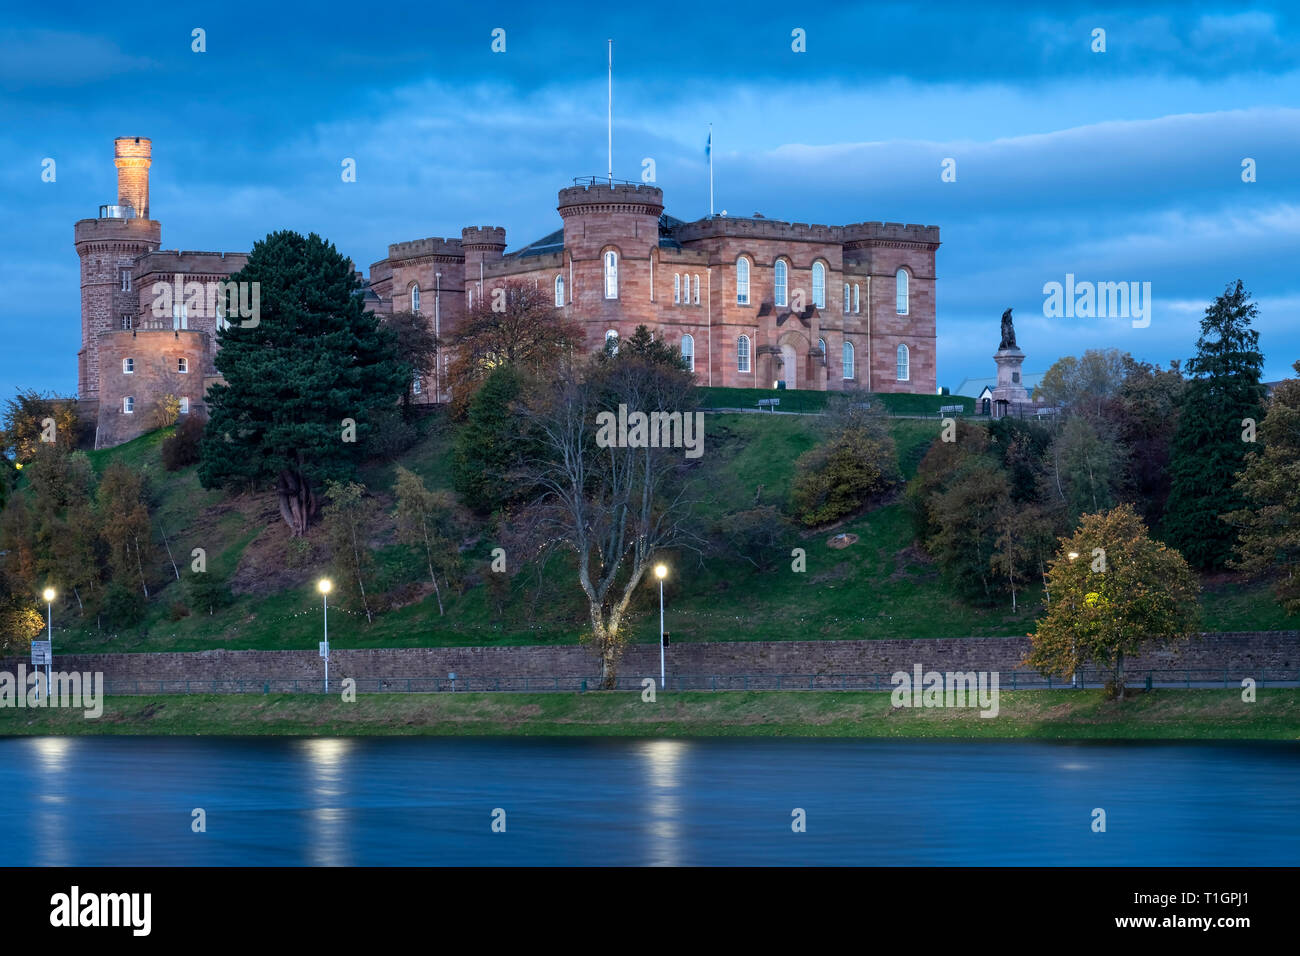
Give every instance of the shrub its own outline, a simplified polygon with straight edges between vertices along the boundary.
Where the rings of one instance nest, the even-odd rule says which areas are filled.
[[[796,475],[791,485],[790,508],[795,517],[807,527],[827,524],[860,510],[870,497],[887,489],[898,477],[893,443],[860,427],[848,427],[835,435],[827,442],[805,453],[796,464]]]
[[[200,460],[199,448],[204,428],[203,422],[195,415],[191,414],[185,416],[173,434],[162,441],[161,452],[164,468],[168,471],[176,471],[183,467],[195,464]]]

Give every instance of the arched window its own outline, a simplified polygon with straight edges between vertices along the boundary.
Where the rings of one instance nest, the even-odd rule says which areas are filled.
[[[122,361],[122,370],[124,374],[134,374],[134,358],[124,358]]]
[[[737,305],[749,305],[750,264],[749,260],[743,256],[737,260],[736,273]]]
[[[616,355],[618,351],[619,335],[617,331],[610,329],[605,334],[605,346],[606,350],[609,354]]]
[[[828,356],[826,344],[824,338],[818,338],[818,346],[822,353],[823,360],[827,360]]]
[[[674,303],[677,304],[681,302],[681,274],[674,274]]]
[[[742,335],[738,337],[737,346],[737,367],[739,372],[750,372],[751,368],[750,363],[750,341],[747,336]]]
[[[774,266],[774,303],[778,306],[787,306],[788,271],[788,266],[784,260],[778,259]]]
[[[842,356],[843,362],[843,378],[847,380],[854,378],[855,373],[854,364],[854,348],[851,342],[846,341],[843,346]]]
[[[422,391],[422,381],[417,373],[412,380],[412,394],[416,396],[420,395]]]
[[[909,309],[908,294],[908,273],[903,269],[899,269],[896,274],[896,310],[897,314],[904,315],[908,314]]]
[[[846,314],[850,313],[851,307],[851,301],[850,296],[851,294],[850,285],[846,282],[843,289],[844,305],[843,307]]]
[[[825,308],[826,304],[825,293],[825,267],[823,263],[819,262],[814,262],[812,270],[812,292],[814,305],[820,308]]]
[[[472,311],[474,306],[474,291],[471,287],[467,292],[468,296],[468,309]]]
[[[556,275],[554,282],[554,301],[556,307],[563,307],[565,303],[565,296],[564,279],[563,275]]]
[[[856,283],[853,286],[853,311],[855,314],[860,312],[860,285]]]
[[[909,350],[906,345],[899,345],[897,351],[897,381],[906,381],[910,380],[910,359]]]
[[[693,372],[695,370],[694,357],[694,343],[693,336],[689,334],[683,334],[681,342],[681,353],[686,363],[689,370]]]
[[[605,253],[604,258],[605,288],[605,299],[618,299],[618,259],[616,251],[610,250]]]
[[[410,309],[412,313],[420,313],[420,290],[418,284],[411,286],[410,297]]]
[[[694,277],[694,290],[693,301],[695,305],[700,304],[700,277],[697,273]]]

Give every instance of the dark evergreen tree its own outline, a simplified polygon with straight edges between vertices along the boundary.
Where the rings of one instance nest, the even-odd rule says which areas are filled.
[[[1253,427],[1244,422],[1258,423],[1263,417],[1262,355],[1258,347],[1258,332],[1250,327],[1258,311],[1240,279],[1207,307],[1195,356],[1187,364],[1191,377],[1185,390],[1170,457],[1171,486],[1163,528],[1165,540],[1184,555],[1191,565],[1204,569],[1222,568],[1231,556],[1236,543],[1236,531],[1219,516],[1245,506],[1240,491],[1235,485],[1247,451],[1252,450]]]
[[[522,396],[524,376],[512,366],[503,365],[491,372],[470,401],[465,424],[459,428],[455,440],[453,472],[454,487],[468,508],[486,515],[507,503],[513,497],[510,470],[521,458],[520,417],[511,406]]]
[[[213,386],[208,393],[210,416],[201,447],[200,478],[205,487],[276,486],[282,515],[295,536],[305,534],[318,509],[318,492],[326,480],[348,480],[357,462],[370,453],[377,420],[402,397],[412,378],[412,366],[399,355],[393,335],[365,310],[351,262],[320,236],[281,231],[255,244],[245,268],[231,277],[232,282],[260,283],[260,313],[253,318],[235,319],[218,331],[219,351],[214,363],[227,384]]]

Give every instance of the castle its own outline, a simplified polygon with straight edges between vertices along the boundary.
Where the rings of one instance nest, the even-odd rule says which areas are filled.
[[[701,385],[936,393],[935,253],[939,245],[939,227],[872,222],[835,226],[722,216],[683,221],[664,214],[663,190],[652,185],[590,179],[559,191],[560,229],[509,254],[503,227],[466,227],[459,238],[428,238],[390,244],[387,257],[371,265],[365,293],[368,308],[379,315],[408,311],[424,314],[444,341],[471,307],[508,282],[529,281],[547,289],[557,309],[582,323],[591,349],[614,344],[641,325],[680,348]],[[95,447],[115,446],[157,426],[157,406],[164,395],[176,396],[181,414],[204,414],[206,388],[218,378],[213,361],[220,314],[195,302],[215,302],[214,290],[245,265],[247,254],[161,250],[161,224],[149,216],[150,139],[127,137],[114,140],[119,199],[75,225],[75,245],[81,261],[82,348],[78,354],[78,397],[97,423]],[[446,402],[446,349],[428,379],[412,383],[417,402]],[[167,291],[161,316],[159,290]]]

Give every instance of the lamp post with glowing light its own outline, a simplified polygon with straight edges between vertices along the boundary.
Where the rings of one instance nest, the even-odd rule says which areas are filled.
[[[47,602],[47,641],[49,645],[49,651],[46,659],[47,669],[47,680],[46,685],[47,695],[51,686],[52,650],[52,602],[56,594],[54,588],[46,587],[43,592],[43,597]]]
[[[325,679],[325,692],[328,693],[329,687],[329,653],[328,630],[328,595],[333,583],[327,578],[322,578],[318,583],[317,587],[323,598],[323,616],[324,638],[320,648],[320,656],[324,659]]]
[[[661,689],[665,687],[666,678],[664,640],[664,600],[663,583],[668,571],[666,565],[659,563],[654,567],[654,572],[659,582],[660,610],[660,640],[661,662]]]

